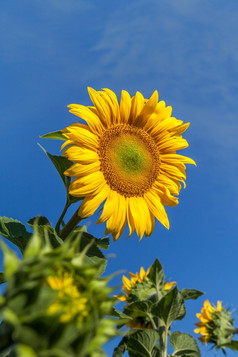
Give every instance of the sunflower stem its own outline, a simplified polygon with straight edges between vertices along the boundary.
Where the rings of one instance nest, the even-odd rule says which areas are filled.
[[[62,212],[56,224],[55,229],[56,233],[59,234],[60,230],[60,225],[67,211],[67,210],[70,206],[69,200],[67,198],[66,203]]]
[[[78,214],[78,208],[71,218],[59,234],[59,237],[64,240],[67,238],[67,237],[73,230],[82,219]]]
[[[164,325],[161,333],[160,344],[160,356],[163,357],[167,357],[167,347],[168,333],[168,329],[166,325]]]

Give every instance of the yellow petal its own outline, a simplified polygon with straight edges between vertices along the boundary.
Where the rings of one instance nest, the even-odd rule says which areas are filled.
[[[91,196],[84,198],[84,199],[79,209],[78,214],[79,216],[83,218],[93,215],[96,210],[107,197],[110,190],[109,186],[106,183],[101,189],[95,196]]]
[[[100,172],[95,172],[83,177],[78,177],[72,181],[72,182],[69,187],[69,193],[77,197],[82,197],[93,194],[94,195],[98,193],[103,187],[105,184],[105,182],[103,174],[99,171]]]
[[[104,129],[101,121],[99,117],[91,111],[88,107],[78,104],[71,104],[67,106],[70,108],[69,112],[81,118],[86,121],[89,127],[93,132],[95,134],[100,135]]]
[[[96,162],[92,162],[94,163],[84,165],[80,163],[73,164],[71,167],[64,172],[64,175],[73,177],[76,176],[87,175],[93,172],[99,171],[100,169],[100,162],[98,161]]]
[[[137,117],[140,113],[145,103],[145,100],[143,96],[140,92],[136,92],[136,94],[132,99],[131,111],[130,113],[129,124],[133,124],[135,121]]]
[[[111,125],[111,120],[110,109],[108,105],[99,93],[92,88],[88,87],[88,92],[91,99],[96,109],[97,109],[98,115],[103,123],[106,128],[110,123]]]
[[[123,123],[127,123],[130,115],[131,107],[131,98],[128,92],[124,90],[123,89],[121,93],[120,108],[120,112],[121,122]]]
[[[71,125],[67,128],[62,130],[63,133],[66,134],[69,139],[86,147],[90,149],[92,149],[97,150],[98,146],[98,137],[89,130],[87,126],[85,126],[81,125],[77,123],[72,125]]]
[[[137,118],[134,122],[134,125],[141,127],[144,127],[150,117],[154,112],[157,104],[158,102],[158,93],[159,92],[155,91],[154,92],[150,98],[143,107],[140,113]]]
[[[70,146],[64,150],[63,155],[64,156],[68,158],[71,161],[83,164],[84,165],[88,164],[93,163],[99,162],[99,158],[97,153],[95,151],[87,149],[83,149],[77,145],[72,145],[74,146]]]
[[[150,210],[155,217],[168,229],[169,229],[169,223],[166,211],[165,211],[164,207],[161,202],[159,197],[157,197],[150,191],[148,191],[144,196]]]

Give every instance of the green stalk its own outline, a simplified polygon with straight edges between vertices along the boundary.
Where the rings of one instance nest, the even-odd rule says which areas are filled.
[[[70,206],[69,200],[67,198],[65,206],[56,224],[55,229],[56,233],[59,234],[60,230],[60,225],[67,211],[67,210]]]
[[[59,237],[64,240],[67,238],[67,237],[73,230],[82,219],[78,214],[78,208],[76,211],[69,221],[64,227],[60,233],[59,232]]]

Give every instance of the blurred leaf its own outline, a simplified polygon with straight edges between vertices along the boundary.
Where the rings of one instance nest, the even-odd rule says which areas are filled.
[[[36,353],[34,351],[31,347],[21,344],[19,344],[17,350],[18,353],[17,354],[18,357],[37,357]]]
[[[62,131],[56,131],[52,132],[45,134],[39,137],[42,138],[47,139],[62,140],[66,141],[67,139],[62,133]]]
[[[7,348],[2,351],[0,351],[0,357],[18,357],[16,353],[15,346],[13,346],[15,345],[11,346]]]
[[[156,316],[163,320],[165,324],[169,327],[174,320],[183,318],[186,312],[184,305],[184,300],[182,296],[177,287],[171,289],[160,301],[152,307],[152,313]]]
[[[37,232],[34,232],[30,239],[28,244],[26,247],[24,254],[24,258],[27,258],[35,255],[39,253],[43,244],[43,240],[42,239]]]
[[[129,336],[127,346],[129,352],[129,356],[132,357],[137,357],[141,356],[146,357],[152,357],[153,355],[153,350],[156,343],[159,337],[158,333],[154,330],[144,329],[146,330],[141,330],[137,331],[131,335]]]
[[[182,295],[184,300],[191,299],[195,300],[196,299],[205,293],[202,292],[194,289],[183,289],[181,292]]]
[[[172,356],[191,357],[199,357],[201,356],[199,348],[195,339],[191,336],[187,334],[178,332],[179,331],[175,331],[171,336],[170,339],[170,343],[173,348],[174,346],[175,351],[173,352]]]
[[[92,256],[92,257],[85,256],[84,259],[84,264],[87,265],[97,265],[99,267],[97,275],[98,276],[102,275],[105,271],[107,264],[107,260],[104,258],[100,258],[96,256]]]
[[[6,281],[5,276],[4,278],[4,273],[2,272],[0,272],[0,284],[7,282]]]
[[[160,288],[163,284],[164,280],[164,276],[163,269],[158,259],[157,258],[151,267],[148,276],[149,280],[153,283],[158,290],[160,289]]]
[[[31,233],[27,232],[25,226],[20,222],[11,218],[4,217],[0,217],[0,235],[1,235],[6,238],[18,247],[22,253],[23,253],[26,246],[31,236]]]

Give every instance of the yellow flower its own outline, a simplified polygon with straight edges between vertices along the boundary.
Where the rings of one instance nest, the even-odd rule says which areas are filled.
[[[200,322],[194,324],[200,328],[198,328],[194,330],[195,333],[203,335],[203,336],[198,338],[200,341],[205,343],[206,345],[211,339],[211,334],[209,326],[209,324],[213,319],[213,314],[218,311],[218,312],[222,312],[223,308],[222,307],[222,302],[220,301],[217,302],[217,307],[213,307],[207,299],[204,303],[204,307],[202,308],[201,313],[197,313],[196,315]]]
[[[62,322],[67,322],[71,320],[77,316],[78,320],[81,321],[88,315],[88,313],[86,308],[87,298],[82,297],[75,284],[73,278],[70,274],[58,272],[58,276],[48,276],[46,280],[49,286],[54,290],[58,290],[57,298],[49,307],[47,312],[50,316],[61,311],[60,320]]]
[[[141,239],[144,234],[148,236],[153,233],[155,216],[169,230],[169,221],[164,206],[174,206],[178,204],[178,197],[182,181],[185,186],[185,163],[196,164],[192,159],[176,154],[177,150],[185,148],[189,145],[181,134],[190,126],[171,116],[172,108],[166,106],[164,101],[158,101],[158,91],[154,92],[149,100],[145,99],[139,91],[132,99],[127,91],[122,90],[120,104],[119,104],[115,93],[108,89],[97,91],[88,87],[89,94],[94,106],[85,106],[78,104],[69,104],[70,112],[86,121],[87,125],[79,123],[73,124],[62,130],[67,140],[63,145],[64,150],[63,155],[75,163],[64,174],[74,178],[69,187],[69,193],[74,197],[85,197],[78,211],[79,216],[84,218],[92,215],[104,201],[103,211],[97,223],[102,223],[106,221],[106,234],[112,233],[114,240],[119,239],[128,221],[129,236],[135,231]]]

